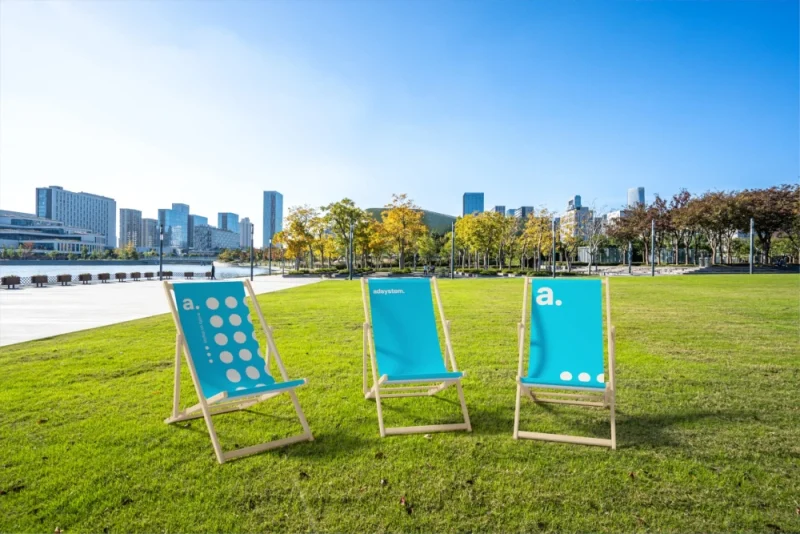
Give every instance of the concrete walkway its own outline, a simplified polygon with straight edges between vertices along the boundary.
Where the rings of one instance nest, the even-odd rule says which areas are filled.
[[[15,290],[0,289],[0,346],[8,345],[137,319],[170,312],[161,283],[145,281],[113,282],[102,284],[96,282],[90,285],[73,284],[65,287],[52,285],[44,288],[27,287]],[[255,277],[252,287],[257,294],[261,294],[318,282],[318,278],[283,278],[275,275]]]

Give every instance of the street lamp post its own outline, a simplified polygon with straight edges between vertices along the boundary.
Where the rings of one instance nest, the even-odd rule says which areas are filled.
[[[552,277],[555,278],[556,276],[556,221],[553,217],[552,224]]]
[[[269,244],[269,250],[268,269],[268,274],[272,275],[271,274],[272,252],[272,242],[270,239]]]
[[[749,247],[749,274],[753,274],[754,264],[754,220],[752,217],[750,220]]]
[[[632,243],[633,242],[629,241],[628,248],[628,270],[630,276],[632,273]]]
[[[163,231],[163,225],[159,223],[159,244],[160,242],[159,249],[159,281],[163,280],[163,240],[164,236]]]
[[[651,222],[651,276],[655,277],[655,218]]]
[[[251,223],[250,228],[251,237],[250,235],[250,280],[253,281],[254,263],[254,225]]]
[[[353,238],[354,226],[351,220],[349,231],[349,246],[348,250],[349,264],[349,280],[353,280],[353,265],[354,261],[353,252]]]
[[[450,261],[451,271],[450,275],[451,279],[454,279],[455,257],[455,222],[453,222],[451,228],[451,257]]]

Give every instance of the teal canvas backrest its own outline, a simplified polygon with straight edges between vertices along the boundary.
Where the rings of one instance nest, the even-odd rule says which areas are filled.
[[[533,279],[531,284],[530,309],[530,348],[527,381],[539,384],[596,388],[605,388],[603,349],[602,302],[601,280]]]
[[[174,291],[179,318],[204,395],[208,398],[224,391],[230,392],[275,383],[273,377],[269,374],[256,337],[249,309],[245,301],[244,283],[238,281],[221,282],[175,283],[171,285]]]
[[[430,280],[422,279],[386,278],[388,279],[368,279],[368,288],[373,335],[379,375],[404,376],[446,372],[436,326]]]

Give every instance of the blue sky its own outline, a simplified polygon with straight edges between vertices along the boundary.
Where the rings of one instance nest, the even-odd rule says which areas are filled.
[[[504,1],[323,1],[25,2],[0,2],[0,207],[32,212],[35,186],[53,184],[115,197],[119,207],[142,209],[146,217],[176,201],[190,204],[193,212],[213,218],[222,210],[261,220],[261,190],[283,191],[286,205],[319,205],[348,196],[364,207],[384,205],[393,192],[405,192],[425,208],[457,215],[463,191],[485,191],[486,205],[542,205],[560,211],[573,193],[610,210],[623,204],[627,187],[644,186],[648,193],[672,194],[682,187],[695,191],[756,187],[797,181],[799,160],[798,7],[797,1]]]

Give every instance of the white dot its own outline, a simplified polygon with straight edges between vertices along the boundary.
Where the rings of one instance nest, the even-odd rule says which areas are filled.
[[[240,316],[236,314],[232,314],[229,318],[230,323],[234,326],[238,326],[241,325],[242,321]]]
[[[223,325],[223,321],[221,317],[217,315],[215,315],[210,318],[210,322],[213,327],[219,328]]]
[[[217,333],[214,338],[216,343],[221,346],[224,346],[228,341],[227,336],[226,336],[222,333]]]
[[[258,347],[257,352],[257,354],[261,357],[263,358],[264,354],[263,356],[263,352],[260,347],[259,349]]]
[[[226,375],[229,381],[234,383],[238,383],[241,379],[239,372],[234,369],[229,369],[226,373]]]
[[[209,346],[205,346],[205,349],[208,350],[209,348]]]
[[[232,308],[230,309],[236,308],[237,304],[238,304],[236,299],[234,297],[230,296],[225,299],[225,303],[227,307]]]
[[[604,374],[598,374],[596,378],[596,380],[600,383],[604,383]]]
[[[578,380],[582,382],[589,382],[590,380],[591,379],[589,374],[585,372],[578,374]]]
[[[250,350],[246,349],[241,349],[239,352],[239,357],[243,360],[248,361],[252,358],[252,354]]]
[[[233,354],[227,351],[224,351],[220,353],[220,357],[221,361],[227,364],[230,364],[233,360]]]
[[[565,371],[560,374],[560,376],[561,380],[565,381],[569,381],[572,380],[572,375],[570,372],[566,371]]]
[[[265,387],[266,385],[267,384],[260,383],[258,384],[256,384],[255,387]]]
[[[236,332],[234,335],[234,340],[239,343],[244,343],[246,339],[245,333],[241,332]]]
[[[211,365],[213,362],[213,361],[214,360],[210,359],[208,360]]]
[[[208,308],[212,310],[216,310],[219,306],[219,301],[215,298],[211,297],[206,300],[206,304]]]
[[[248,377],[254,380],[259,378],[260,374],[257,368],[253,366],[248,366],[246,369],[246,373]]]
[[[555,302],[556,306],[560,306],[562,305],[562,301],[560,300],[556,300]]]
[[[249,315],[248,314],[247,319],[250,324],[253,324],[253,321],[251,316]]]
[[[257,337],[255,331],[253,331],[251,335],[254,340],[257,340]]]
[[[241,387],[238,387],[234,390],[239,391],[246,390],[247,388],[243,386],[239,386]]]

